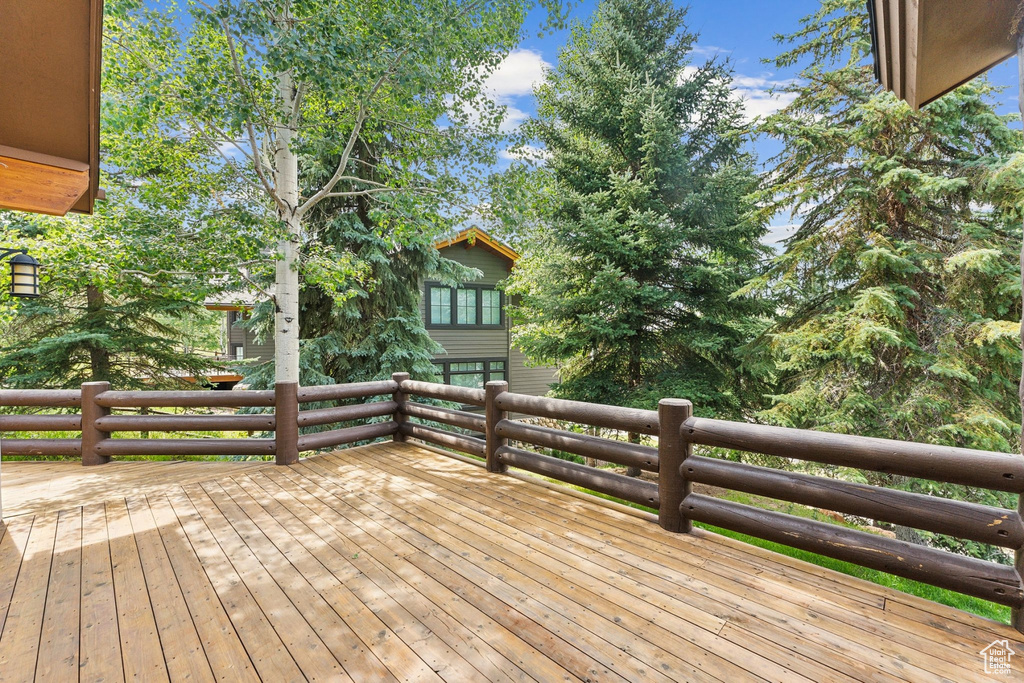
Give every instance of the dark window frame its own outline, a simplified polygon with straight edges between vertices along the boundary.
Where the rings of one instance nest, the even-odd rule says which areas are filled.
[[[467,330],[498,330],[506,328],[506,299],[504,293],[492,285],[466,284],[455,287],[450,287],[435,281],[429,281],[424,284],[423,292],[425,315],[425,327],[429,330],[456,329]],[[476,324],[460,324],[456,322],[444,323],[432,323],[432,309],[431,288],[449,289],[451,300],[451,321],[457,320],[457,290],[476,290]],[[497,291],[499,295],[499,304],[500,322],[496,324],[483,324],[483,291]]]
[[[485,386],[488,381],[508,381],[509,375],[509,357],[488,357],[486,358],[453,358],[435,359],[431,362],[442,367],[437,373],[442,376],[442,382],[447,385],[451,384],[451,375],[473,375],[483,373]],[[451,365],[459,363],[483,363],[483,371],[451,371]],[[504,376],[504,380],[491,380],[492,373],[501,372]],[[492,363],[504,363],[504,369],[492,369]]]

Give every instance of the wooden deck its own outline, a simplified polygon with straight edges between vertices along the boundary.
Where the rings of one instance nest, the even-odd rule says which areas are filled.
[[[124,464],[85,469],[75,465],[45,466],[13,463],[3,465],[4,498],[11,516],[0,534],[0,680],[155,680],[556,681],[691,681],[986,680],[979,651],[996,639],[1008,639],[1019,656],[1013,663],[1017,681],[1024,675],[1024,644],[1011,628],[707,533],[672,536],[644,519],[517,478],[497,475],[412,445],[388,443],[307,459],[292,467],[237,464]],[[82,484],[110,471],[112,485]]]

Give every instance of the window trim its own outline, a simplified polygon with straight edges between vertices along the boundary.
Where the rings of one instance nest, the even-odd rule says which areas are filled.
[[[456,287],[449,287],[439,282],[427,280],[424,284],[423,294],[425,314],[425,327],[429,330],[478,330],[482,329],[491,330],[500,330],[506,328],[506,299],[504,293],[493,285],[469,284],[460,285]],[[451,320],[457,320],[457,291],[461,289],[466,290],[471,289],[476,290],[476,321],[483,321],[483,291],[495,291],[499,293],[499,308],[500,322],[496,324],[484,324],[480,322],[473,324],[459,324],[455,322],[446,323],[432,323],[432,311],[431,288],[449,289],[451,300]]]
[[[508,382],[509,378],[510,357],[486,357],[482,358],[433,358],[432,363],[436,365],[441,365],[443,369],[437,373],[442,377],[442,382],[447,385],[451,385],[451,365],[459,363],[483,363],[484,386],[489,381],[503,381]],[[490,380],[491,372],[503,372],[504,380]],[[505,367],[501,370],[491,370],[491,363],[504,363]],[[455,375],[467,375],[480,374],[475,371],[455,371]]]

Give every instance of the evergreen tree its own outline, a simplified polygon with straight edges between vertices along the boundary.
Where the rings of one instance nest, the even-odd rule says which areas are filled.
[[[751,207],[745,197],[757,187],[751,158],[743,150],[741,104],[730,94],[728,68],[712,61],[695,68],[689,61],[696,38],[684,25],[685,11],[664,0],[604,0],[589,26],[576,28],[556,67],[537,90],[538,116],[527,125],[530,136],[546,148],[546,164],[526,179],[539,192],[534,201],[538,219],[521,241],[526,254],[510,280],[508,291],[520,300],[512,313],[518,325],[516,341],[534,361],[562,364],[556,395],[580,400],[651,408],[663,396],[691,397],[699,411],[720,415],[737,414],[749,380],[734,354],[760,305],[751,300],[731,296],[753,272],[762,250],[763,223],[748,219]]]
[[[1021,311],[1016,252],[1021,236],[1017,208],[987,191],[991,173],[1021,149],[1021,136],[993,111],[991,87],[976,80],[916,113],[876,85],[868,59],[870,47],[867,18],[860,0],[824,0],[819,11],[804,20],[801,30],[787,38],[794,46],[775,60],[779,67],[809,62],[791,88],[796,101],[764,123],[763,130],[784,145],[762,195],[766,213],[789,211],[799,216],[799,226],[767,274],[752,283],[749,290],[772,291],[782,297],[783,316],[760,345],[778,362],[782,388],[763,418],[787,426],[1006,451],[1018,448],[1016,384],[1021,357],[1017,339]]]

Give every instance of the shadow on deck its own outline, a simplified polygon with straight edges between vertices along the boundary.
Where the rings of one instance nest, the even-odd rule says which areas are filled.
[[[0,680],[184,680],[282,680],[611,681],[987,680],[979,652],[993,641],[1007,639],[1024,660],[1024,644],[1010,627],[708,533],[675,536],[638,517],[522,479],[496,475],[415,445],[389,442],[310,458],[288,468],[254,463],[125,463],[88,471],[75,464],[4,464],[6,530],[0,527]]]

